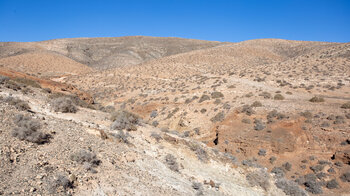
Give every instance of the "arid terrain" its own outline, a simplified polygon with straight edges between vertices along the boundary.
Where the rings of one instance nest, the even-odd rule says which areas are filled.
[[[0,195],[233,195],[350,195],[350,43],[339,43],[261,39],[232,43],[173,38],[133,36],[113,38],[85,38],[61,39],[38,42],[1,42],[0,48]]]

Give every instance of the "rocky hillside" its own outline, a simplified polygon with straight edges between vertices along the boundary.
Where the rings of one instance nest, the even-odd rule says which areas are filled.
[[[220,42],[206,41],[186,39],[176,38],[162,38],[139,36],[131,36],[129,37],[103,38],[86,38],[64,39],[51,40],[47,41],[31,43],[4,43],[0,44],[0,57],[16,56],[22,54],[37,52],[51,52],[60,54],[80,63],[87,65],[96,69],[104,69],[134,65],[142,63],[150,60],[162,58],[163,57],[195,50],[213,47],[224,44]]]
[[[0,75],[12,78],[1,80],[1,106],[6,114],[2,119],[2,147],[4,175],[0,189],[5,196],[11,193],[21,194],[20,184],[25,181],[30,194],[67,193],[79,195],[151,195],[314,195],[343,195],[350,192],[350,68],[349,43],[308,42],[274,39],[251,40],[237,43],[211,42],[175,38],[123,37],[119,38],[88,38],[53,40],[29,43],[0,43]],[[23,169],[29,174],[25,177],[19,177],[15,174]],[[30,119],[40,122],[40,130],[37,126]],[[42,162],[40,166],[32,166],[38,162]],[[19,117],[18,113],[29,117]],[[28,128],[33,131],[20,131]],[[54,188],[45,185],[52,183]]]

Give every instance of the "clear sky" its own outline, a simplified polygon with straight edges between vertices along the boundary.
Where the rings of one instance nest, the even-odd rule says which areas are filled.
[[[198,39],[236,42],[253,39],[264,38],[278,38],[294,40],[326,41],[341,42],[350,42],[350,0],[242,0],[238,1],[228,0],[103,0],[0,0],[0,41],[38,41],[59,38],[90,37],[113,37],[137,35],[168,37],[178,37]]]

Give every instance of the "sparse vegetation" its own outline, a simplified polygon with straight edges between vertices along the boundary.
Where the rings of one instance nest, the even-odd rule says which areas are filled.
[[[350,109],[350,102],[349,102],[342,104],[341,107],[343,109]]]
[[[66,192],[68,189],[73,188],[73,184],[66,176],[62,175],[58,175],[53,178],[53,179],[48,182],[49,187],[49,191],[51,194],[55,194],[59,192]]]
[[[72,154],[71,154],[70,158],[71,160],[83,165],[84,169],[88,170],[86,171],[92,171],[90,172],[96,173],[96,172],[94,168],[98,166],[101,162],[94,153],[86,150],[81,150],[76,152]]]
[[[245,115],[252,116],[250,115],[255,114],[255,112],[252,108],[252,107],[248,105],[244,105],[242,108],[241,112],[247,114]]]
[[[332,189],[339,188],[339,185],[337,181],[335,180],[337,179],[333,179],[331,180],[330,180],[326,182],[326,186],[328,189]]]
[[[241,122],[247,124],[251,124],[251,120],[247,118],[244,118],[244,120],[243,118]]]
[[[280,95],[282,94],[277,94],[274,96],[274,100],[284,100],[285,99],[284,96]]]
[[[13,81],[15,81],[15,82],[23,84],[25,86],[31,86],[35,88],[41,88],[41,86],[35,81],[28,78],[14,78]]]
[[[316,96],[313,97],[308,101],[313,102],[318,102],[316,103],[320,102],[324,102],[325,101],[324,98]]]
[[[215,99],[224,97],[224,95],[220,92],[214,91],[216,92],[211,93],[212,100],[213,99]]]
[[[287,180],[283,178],[280,178],[276,180],[275,184],[279,189],[283,190],[283,191],[286,195],[295,196],[305,196],[308,194],[298,186],[299,185],[294,182],[289,180]]]
[[[261,107],[262,105],[262,103],[258,101],[256,101],[252,103],[251,106],[252,107]]]
[[[157,134],[159,133],[153,132],[152,132],[150,136],[153,138],[158,142],[162,139],[164,139],[160,136],[162,135]]]
[[[24,101],[20,99],[9,96],[10,97],[5,98],[5,102],[9,103],[9,104],[14,106],[19,110],[29,110],[31,109],[27,102]]]
[[[114,130],[124,130],[124,129],[128,131],[136,131],[137,129],[136,124],[137,126],[140,122],[140,118],[136,115],[127,111],[121,110],[119,110],[111,114],[111,119],[113,122],[111,126],[111,129]]]
[[[254,122],[255,125],[254,128],[256,131],[260,131],[266,128],[265,124],[259,119],[255,119]]]
[[[8,80],[9,82],[10,78],[5,76],[0,75],[0,84],[5,84]]]
[[[14,121],[14,123],[18,126],[14,128],[12,132],[12,136],[19,138],[17,139],[28,141],[33,143],[42,144],[47,143],[49,140],[49,135],[38,131],[39,130],[41,126],[39,121],[35,120],[28,116],[25,116],[21,114],[15,116]]]
[[[179,172],[179,166],[177,162],[175,157],[173,155],[169,154],[167,154],[165,158],[165,161],[169,169],[176,172]]]
[[[340,179],[344,182],[350,182],[350,172],[347,172],[343,173],[340,177]]]
[[[199,103],[201,103],[207,100],[210,100],[210,97],[209,96],[204,94],[204,95],[201,96],[199,100]]]
[[[225,117],[225,116],[224,112],[220,112],[215,115],[215,116],[210,119],[212,123],[213,122],[214,123],[223,121]]]
[[[261,170],[254,171],[247,174],[246,178],[250,185],[253,186],[259,186],[265,190],[266,191],[270,188],[269,175],[264,169],[259,169]]]
[[[76,113],[78,111],[77,107],[76,107],[71,99],[67,97],[59,97],[57,98],[52,100],[51,103],[52,107],[55,112],[70,113]]]

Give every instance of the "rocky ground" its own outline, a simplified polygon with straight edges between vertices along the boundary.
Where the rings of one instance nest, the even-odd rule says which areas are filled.
[[[31,194],[46,194],[53,188],[45,187],[45,183],[56,181],[60,174],[68,179],[68,186],[59,186],[55,193],[129,195],[159,194],[178,195],[303,195],[310,194],[331,195],[346,195],[350,190],[349,180],[350,124],[350,56],[349,43],[306,42],[270,39],[254,40],[237,43],[225,43],[175,39],[163,41],[171,46],[164,47],[161,40],[154,38],[127,37],[123,40],[134,40],[121,46],[122,39],[109,40],[109,46],[102,38],[98,40],[80,39],[56,40],[29,44],[7,43],[1,47],[0,73],[19,83],[16,77],[24,77],[38,83],[44,89],[29,87],[35,92],[26,94],[21,90],[14,91],[13,86],[3,83],[1,94],[4,100],[11,94],[29,103],[31,110],[19,111],[7,101],[3,101],[1,106],[5,114],[2,120],[1,143],[6,159],[4,166],[4,195],[14,192],[22,194],[19,184],[25,182]],[[70,59],[75,62],[73,71],[67,72],[69,66],[57,66],[53,74],[47,74],[47,70],[40,68],[41,72],[35,70],[24,76],[25,69],[15,67],[16,62],[35,62],[19,56],[30,54],[40,45],[40,50]],[[18,113],[26,114],[41,120],[41,129],[52,137],[48,143],[37,145],[11,136],[13,120]],[[79,107],[78,113],[64,113],[52,111],[51,100],[58,98],[57,93],[69,94]],[[133,125],[121,126],[124,122],[109,119],[112,111],[128,111],[137,115],[143,120]],[[71,160],[70,156],[82,150],[95,154],[99,164]],[[145,54],[141,51],[163,51],[151,58],[139,58]],[[112,60],[134,52],[138,54],[129,56],[123,62]],[[119,48],[112,57],[104,48]],[[79,63],[87,64],[87,69],[76,69]],[[108,58],[109,66],[104,66],[100,58]],[[88,57],[81,55],[87,50],[95,51]],[[27,176],[19,177],[14,173],[24,171]],[[74,47],[66,52],[67,42]],[[16,157],[23,157],[23,161],[16,161]],[[55,169],[46,172],[46,166]],[[27,162],[39,165],[35,168]],[[78,47],[71,43],[80,43]],[[117,129],[126,129],[122,133]],[[47,158],[52,162],[45,163]]]

